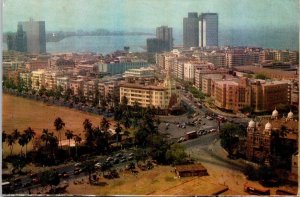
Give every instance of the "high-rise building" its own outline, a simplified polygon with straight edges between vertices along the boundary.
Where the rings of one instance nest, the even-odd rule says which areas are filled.
[[[156,38],[148,38],[147,41],[147,52],[153,53],[158,52],[169,51],[173,49],[173,35],[172,28],[171,28],[167,26],[156,27]]]
[[[218,46],[218,14],[216,13],[202,13],[199,17],[199,46],[201,47]]]
[[[163,41],[164,46],[162,47],[167,51],[168,51],[172,50],[173,46],[173,41],[172,28],[171,28],[167,26],[160,26],[162,27],[157,27],[156,30],[156,38]]]
[[[25,31],[24,33],[22,25],[18,24],[18,27],[15,39],[15,47],[16,51],[25,52],[27,51],[26,36]]]
[[[183,47],[187,48],[192,47],[198,47],[199,45],[199,22],[198,13],[192,12],[193,13],[188,13],[188,17],[183,18]]]
[[[33,21],[33,19],[31,19],[28,21],[20,22],[19,21],[18,26],[22,26],[23,31],[27,34],[26,35],[27,45],[26,43],[27,52],[32,53],[46,53],[46,40],[45,25],[45,21]]]

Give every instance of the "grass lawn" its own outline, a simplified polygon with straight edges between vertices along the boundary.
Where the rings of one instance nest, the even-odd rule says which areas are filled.
[[[25,128],[31,127],[37,134],[37,136],[41,135],[43,129],[47,129],[51,132],[53,132],[57,135],[54,125],[54,120],[58,117],[62,118],[65,123],[65,127],[64,132],[68,129],[74,131],[74,134],[81,134],[82,138],[84,138],[83,128],[82,124],[85,119],[89,119],[93,124],[95,126],[99,126],[102,116],[92,114],[78,111],[70,108],[54,106],[50,106],[41,102],[36,101],[13,96],[7,94],[3,94],[2,128],[7,133],[11,133],[15,128],[22,132]],[[13,149],[13,153],[20,153],[20,147],[16,141]],[[5,142],[3,149],[4,149],[4,155],[10,154],[9,148]],[[62,131],[62,140],[67,138]],[[31,144],[28,145],[28,150],[32,148]],[[111,122],[113,127],[115,124]]]

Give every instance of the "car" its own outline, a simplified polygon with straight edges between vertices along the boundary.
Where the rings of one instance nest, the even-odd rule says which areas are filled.
[[[210,132],[216,132],[218,130],[215,129],[211,129]]]
[[[177,142],[178,143],[180,143],[186,140],[185,139],[184,137],[180,137]]]
[[[130,156],[126,159],[129,161],[134,159],[134,156]]]
[[[82,165],[81,163],[76,163],[75,162],[74,167],[78,167]]]
[[[39,178],[35,177],[37,178],[32,178],[31,183],[34,184],[39,184],[40,182]]]
[[[97,168],[100,168],[102,165],[103,164],[99,162],[94,165],[96,169]]]
[[[120,163],[123,163],[127,161],[126,159],[122,158],[121,160],[120,158]]]
[[[114,156],[117,157],[122,157],[122,154],[120,153],[118,153]]]
[[[214,119],[210,116],[207,116],[206,119],[208,120],[212,120]]]
[[[82,171],[82,169],[80,168],[75,168],[74,171],[74,173],[72,174],[76,175],[80,174]]]
[[[134,153],[131,153],[127,156],[134,156]]]
[[[63,172],[62,174],[62,178],[68,178],[69,176],[70,175],[66,172]]]

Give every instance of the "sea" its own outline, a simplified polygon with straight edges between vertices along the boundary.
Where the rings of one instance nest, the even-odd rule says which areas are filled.
[[[48,53],[71,52],[93,52],[99,54],[108,54],[117,50],[122,50],[125,46],[129,46],[131,52],[142,52],[146,51],[146,42],[147,38],[152,38],[155,36],[143,35],[123,35],[121,36],[78,36],[68,37],[58,42],[47,42],[46,49]],[[299,35],[298,30],[291,31],[287,30],[275,31],[277,30],[223,30],[219,35],[219,46],[246,46],[268,48],[279,49],[283,50],[287,49],[292,50],[299,50]],[[182,32],[178,31],[173,33],[175,47],[176,46],[182,46]],[[7,46],[4,42],[3,49],[5,50]]]

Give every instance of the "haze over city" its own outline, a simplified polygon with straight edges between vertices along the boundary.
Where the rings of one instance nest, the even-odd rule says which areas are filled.
[[[56,1],[58,0],[46,0],[42,1],[36,0],[29,0],[25,3],[21,0],[5,0],[3,11],[3,28],[4,32],[11,31],[16,31],[18,21],[27,20],[31,17],[37,20],[46,21],[47,25],[46,31],[69,30],[73,31],[78,29],[89,30],[94,30],[100,28],[105,28],[111,30],[121,30],[126,31],[143,30],[148,31],[160,25],[168,25],[176,29],[182,29],[182,18],[189,12],[214,12],[219,13],[220,21],[220,30],[231,28],[237,29],[288,28],[298,28],[299,8],[297,0],[263,0],[265,1],[257,0],[209,0],[194,0],[190,1],[170,0],[166,0],[162,1],[158,0],[113,0],[109,1],[105,0],[91,0],[87,1],[81,0],[77,0],[75,4],[73,0]]]

